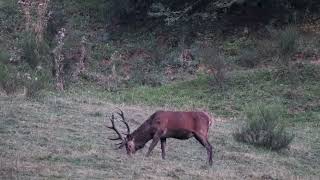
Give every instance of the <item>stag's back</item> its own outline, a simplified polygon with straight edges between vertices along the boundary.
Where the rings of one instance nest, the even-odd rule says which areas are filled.
[[[172,111],[158,111],[152,115],[153,118],[148,119],[153,121],[152,123],[156,125],[161,127],[161,129],[172,130],[185,130],[193,132],[199,132],[199,131],[203,132],[207,135],[208,128],[211,124],[211,120],[209,116],[206,113],[202,112],[194,112]]]

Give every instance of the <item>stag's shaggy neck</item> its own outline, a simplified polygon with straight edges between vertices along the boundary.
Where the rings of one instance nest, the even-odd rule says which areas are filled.
[[[153,138],[155,131],[156,130],[152,127],[152,123],[151,122],[156,113],[154,113],[149,119],[142,124],[139,128],[134,131],[131,135],[134,140],[135,145],[136,149],[137,150],[143,148],[145,144]]]

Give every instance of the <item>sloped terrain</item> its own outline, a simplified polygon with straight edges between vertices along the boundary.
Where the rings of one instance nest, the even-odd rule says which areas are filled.
[[[214,163],[212,167],[207,166],[205,149],[193,139],[185,141],[170,139],[167,146],[167,159],[162,161],[159,144],[150,158],[144,157],[147,147],[140,151],[132,158],[127,157],[124,150],[114,150],[114,143],[106,139],[114,134],[104,127],[109,121],[104,115],[109,114],[117,107],[121,107],[127,116],[130,125],[134,129],[140,124],[153,112],[159,108],[154,108],[142,106],[135,106],[117,105],[109,103],[104,99],[88,96],[83,91],[81,95],[58,95],[54,94],[41,98],[37,101],[27,101],[20,97],[0,97],[0,179],[7,179],[207,179],[211,178],[220,179],[286,179],[296,177],[315,179],[320,176],[319,172],[320,164],[320,140],[318,127],[311,123],[299,123],[290,128],[296,136],[289,149],[278,152],[273,152],[239,143],[233,139],[232,132],[239,126],[239,121],[215,117],[217,121],[211,128],[209,139],[214,148]]]
[[[294,179],[319,179],[320,175],[320,80],[320,46],[319,3],[310,0],[305,10],[295,11],[299,4],[287,6],[279,0],[280,9],[273,9],[271,1],[266,1],[265,5],[257,1],[220,0],[216,1],[199,0],[177,1],[160,1],[172,9],[163,12],[164,17],[150,17],[146,15],[148,9],[142,9],[141,15],[130,15],[128,1],[112,0],[71,0],[51,1],[47,14],[35,4],[31,4],[32,18],[28,20],[19,0],[1,0],[0,5],[0,56],[0,179]],[[217,121],[211,126],[209,139],[214,149],[214,163],[212,167],[207,166],[207,155],[205,149],[194,139],[183,141],[172,139],[168,140],[166,161],[161,159],[160,145],[157,146],[150,158],[145,157],[148,145],[131,158],[127,157],[125,150],[114,150],[115,142],[107,140],[115,134],[104,126],[109,123],[108,116],[119,106],[126,114],[129,123],[133,130],[158,109],[183,110],[206,109]],[[286,110],[283,119],[288,131],[295,136],[288,149],[275,152],[234,141],[233,133],[241,127],[246,105],[259,102],[279,104]],[[63,28],[67,31],[62,54],[66,59],[60,64],[64,69],[65,91],[59,92],[54,90],[55,80],[52,51],[56,48],[57,32]],[[35,40],[37,33],[27,29],[27,24],[40,25],[37,19],[42,21],[43,32],[37,34],[45,37],[43,44],[38,44]],[[137,1],[136,8],[147,8],[150,1]],[[73,77],[80,63],[84,61],[85,71]],[[204,8],[197,6],[190,6],[192,2],[211,5]],[[111,16],[122,13],[128,14],[123,17]],[[18,95],[22,91],[32,94]],[[119,124],[120,129],[124,130],[123,124]],[[289,12],[280,10],[289,8]],[[217,75],[221,72],[220,80]]]

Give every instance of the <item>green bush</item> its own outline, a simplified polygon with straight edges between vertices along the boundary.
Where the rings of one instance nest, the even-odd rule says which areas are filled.
[[[9,54],[3,51],[0,51],[0,63],[7,63],[8,62],[10,57]]]
[[[279,47],[278,49],[279,43],[274,40],[272,39],[274,38],[266,39],[260,39],[253,37],[254,38],[250,38],[250,40],[244,41],[247,43],[241,45],[239,51],[238,49],[238,54],[235,59],[235,63],[240,66],[243,67],[249,68],[253,68],[261,64],[270,62],[274,57],[278,55]]]
[[[299,82],[299,78],[298,76],[299,72],[297,72],[296,65],[290,62],[291,59],[298,47],[299,34],[297,30],[294,26],[288,26],[288,27],[281,31],[279,31],[277,36],[278,40],[278,55],[275,59],[278,66],[276,70],[275,77],[275,79],[283,81],[288,81],[291,83],[295,84],[295,82]]]
[[[41,90],[49,86],[51,82],[50,75],[49,77],[48,73],[43,70],[38,70],[34,73],[31,74],[18,72],[18,70],[13,67],[9,65],[4,64],[0,62],[0,90],[3,90],[6,94],[10,95],[11,94],[15,94],[20,88],[20,90],[24,87],[25,87],[27,91],[25,92],[26,97],[31,98],[33,98],[37,96]]]
[[[249,48],[247,48],[243,50],[241,55],[236,59],[236,64],[242,67],[252,68],[258,65],[258,53],[255,49]]]
[[[41,71],[37,71],[37,72],[31,75],[30,74],[30,78],[25,79],[23,84],[27,90],[25,96],[28,98],[34,98],[38,96],[41,91],[50,85],[50,76],[45,72]]]
[[[276,80],[278,81],[285,82],[290,84],[295,85],[306,82],[307,81],[317,81],[320,77],[320,68],[316,66],[310,64],[296,63],[291,65],[290,66],[290,67],[283,66],[279,66],[275,71],[274,75]]]
[[[8,72],[8,68],[4,63],[3,65],[0,61],[0,80],[1,84],[8,79],[9,71]]]
[[[22,54],[22,59],[33,69],[37,67],[41,61],[44,61],[48,55],[49,46],[48,46],[47,42],[37,42],[34,33],[30,32],[26,32],[22,34],[22,38],[20,44],[22,50],[23,56]]]
[[[245,109],[245,125],[237,132],[233,134],[235,139],[240,142],[243,142],[267,148],[273,150],[278,150],[287,147],[293,139],[293,136],[288,134],[285,130],[285,127],[283,121],[284,112],[283,107],[278,105],[272,104],[268,105],[258,104],[254,104],[249,106]]]
[[[37,47],[36,40],[34,34],[30,33],[28,34],[26,33],[22,40],[21,45],[23,52],[23,59],[29,64],[31,68],[35,68],[38,64],[40,61],[39,55],[38,55],[37,51]]]
[[[297,43],[299,38],[299,34],[296,28],[292,26],[289,26],[283,30],[279,32],[278,39],[279,57],[280,63],[283,65],[287,66],[291,57],[296,50],[298,45]]]
[[[220,51],[216,48],[212,47],[208,47],[200,50],[200,55],[202,58],[202,63],[206,65],[209,70],[213,71],[212,74],[213,79],[211,81],[211,85],[212,87],[216,86],[220,88],[221,90],[224,86],[226,81],[226,70],[225,55]]]
[[[136,85],[140,85],[157,86],[161,85],[163,80],[163,76],[161,74],[160,70],[156,70],[157,66],[155,63],[156,62],[150,62],[143,60],[137,60],[132,64],[132,68],[131,77],[129,80],[128,84],[133,86]]]
[[[64,4],[66,8],[66,10],[68,14],[72,14],[76,16],[82,20],[80,21],[85,20],[82,18],[88,18],[92,22],[106,23],[106,22],[111,20],[114,17],[119,17],[124,15],[128,13],[133,8],[132,6],[130,7],[131,4],[129,0],[89,0],[91,1],[85,0],[64,0]]]
[[[15,33],[16,29],[17,29],[17,25],[21,23],[20,13],[19,11],[18,4],[18,0],[1,0],[0,3],[0,32],[7,35]]]
[[[4,64],[0,63],[0,89],[2,89],[5,93],[9,95],[10,94],[14,94],[17,90],[18,89],[21,82],[20,81],[17,77],[15,73],[10,72],[10,70],[8,66]]]

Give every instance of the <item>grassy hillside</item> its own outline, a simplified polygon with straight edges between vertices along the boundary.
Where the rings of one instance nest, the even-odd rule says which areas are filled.
[[[252,19],[264,6],[260,3],[254,3],[248,6],[235,3],[227,12],[221,12],[210,6],[195,13],[185,13],[185,18],[176,13],[175,8],[164,10],[169,11],[166,17],[150,17],[141,12],[130,17],[127,13],[139,12],[126,6],[130,1],[107,0],[64,0],[41,3],[18,4],[18,0],[1,0],[0,5],[0,70],[0,179],[213,179],[288,179],[296,177],[303,179],[316,179],[320,177],[320,48],[320,25],[317,11],[310,9],[284,13],[279,17],[272,13],[272,5],[267,8],[274,17]],[[213,168],[207,165],[207,157],[205,149],[194,139],[183,141],[169,139],[166,161],[161,159],[160,146],[156,148],[150,158],[144,157],[147,147],[140,151],[132,159],[126,156],[125,150],[114,150],[114,144],[106,138],[114,135],[104,126],[109,123],[107,116],[117,107],[121,107],[127,116],[130,125],[135,129],[156,110],[207,110],[217,122],[210,127],[209,140],[214,148],[214,159]],[[283,115],[277,119],[285,125],[285,129],[295,137],[288,148],[277,151],[257,147],[236,141],[232,136],[244,125],[246,107],[261,104],[276,104],[284,110]],[[182,10],[188,6],[180,1],[176,4],[169,1],[162,2]],[[161,4],[154,4],[154,11],[159,5],[161,11]],[[56,90],[60,84],[64,84],[63,88]],[[142,4],[136,8],[148,8]],[[245,11],[241,17],[236,14]],[[38,8],[44,6],[49,9]]]
[[[1,141],[0,147],[1,159],[0,178],[24,179],[36,178],[45,179],[148,179],[206,179],[210,178],[227,179],[284,179],[296,177],[313,179],[320,176],[319,171],[320,144],[319,133],[319,98],[320,86],[317,81],[307,81],[292,88],[292,84],[283,82],[276,82],[272,77],[273,72],[265,69],[250,71],[236,71],[229,74],[229,79],[224,91],[210,87],[207,76],[200,76],[196,79],[158,87],[139,87],[114,93],[98,90],[89,86],[74,88],[63,94],[52,93],[47,92],[36,100],[27,100],[23,97],[0,97]],[[104,115],[111,113],[117,107],[121,107],[124,111],[131,126],[135,128],[157,109],[183,109],[202,108],[210,110],[217,121],[210,129],[209,140],[214,148],[214,165],[210,168],[206,163],[206,151],[195,139],[184,141],[172,139],[168,140],[167,159],[162,161],[158,145],[150,158],[144,157],[147,147],[138,152],[133,158],[129,158],[123,150],[114,150],[114,143],[106,138],[114,135],[104,126],[110,122]],[[293,133],[295,137],[289,148],[275,152],[240,143],[234,140],[232,135],[243,123],[240,118],[244,107],[247,103],[254,103],[262,100],[266,102],[278,102],[284,105],[287,110],[286,120],[289,132]]]
[[[132,158],[128,158],[123,150],[114,150],[114,143],[105,138],[114,135],[104,127],[109,121],[105,118],[105,114],[110,114],[116,106],[120,106],[126,114],[132,127],[136,127],[141,123],[156,109],[145,106],[138,106],[117,105],[109,103],[97,96],[81,91],[81,95],[62,95],[52,94],[35,101],[27,101],[20,97],[0,97],[0,156],[1,160],[0,173],[0,179],[132,179],[206,179],[210,178],[227,179],[286,179],[291,177],[312,178],[319,177],[319,161],[320,151],[319,126],[312,123],[297,123],[289,128],[294,133],[295,138],[291,145],[289,150],[284,150],[280,152],[273,152],[236,142],[232,137],[232,132],[239,127],[241,121],[221,118],[210,128],[209,140],[214,148],[214,166],[209,168],[206,164],[206,151],[193,139],[182,141],[172,139],[168,140],[167,160],[161,160],[160,147],[156,147],[150,159],[145,157],[146,148],[139,152]]]
[[[320,83],[316,80],[318,76],[312,77],[303,76],[306,80],[295,84],[285,81],[278,81],[274,79],[275,71],[268,69],[254,69],[256,70],[234,71],[228,73],[228,79],[223,90],[214,86],[210,86],[210,78],[204,75],[200,75],[195,80],[177,82],[159,87],[154,87],[142,86],[118,91],[113,93],[99,90],[92,89],[92,95],[96,95],[108,101],[112,101],[116,103],[135,104],[149,105],[157,107],[174,107],[182,109],[202,108],[215,113],[220,116],[229,117],[238,117],[243,112],[245,104],[253,104],[258,102],[271,103],[280,103],[288,110],[287,119],[291,122],[295,121],[306,122],[319,122],[320,118],[320,93]],[[305,71],[311,73],[313,70],[306,69]]]

